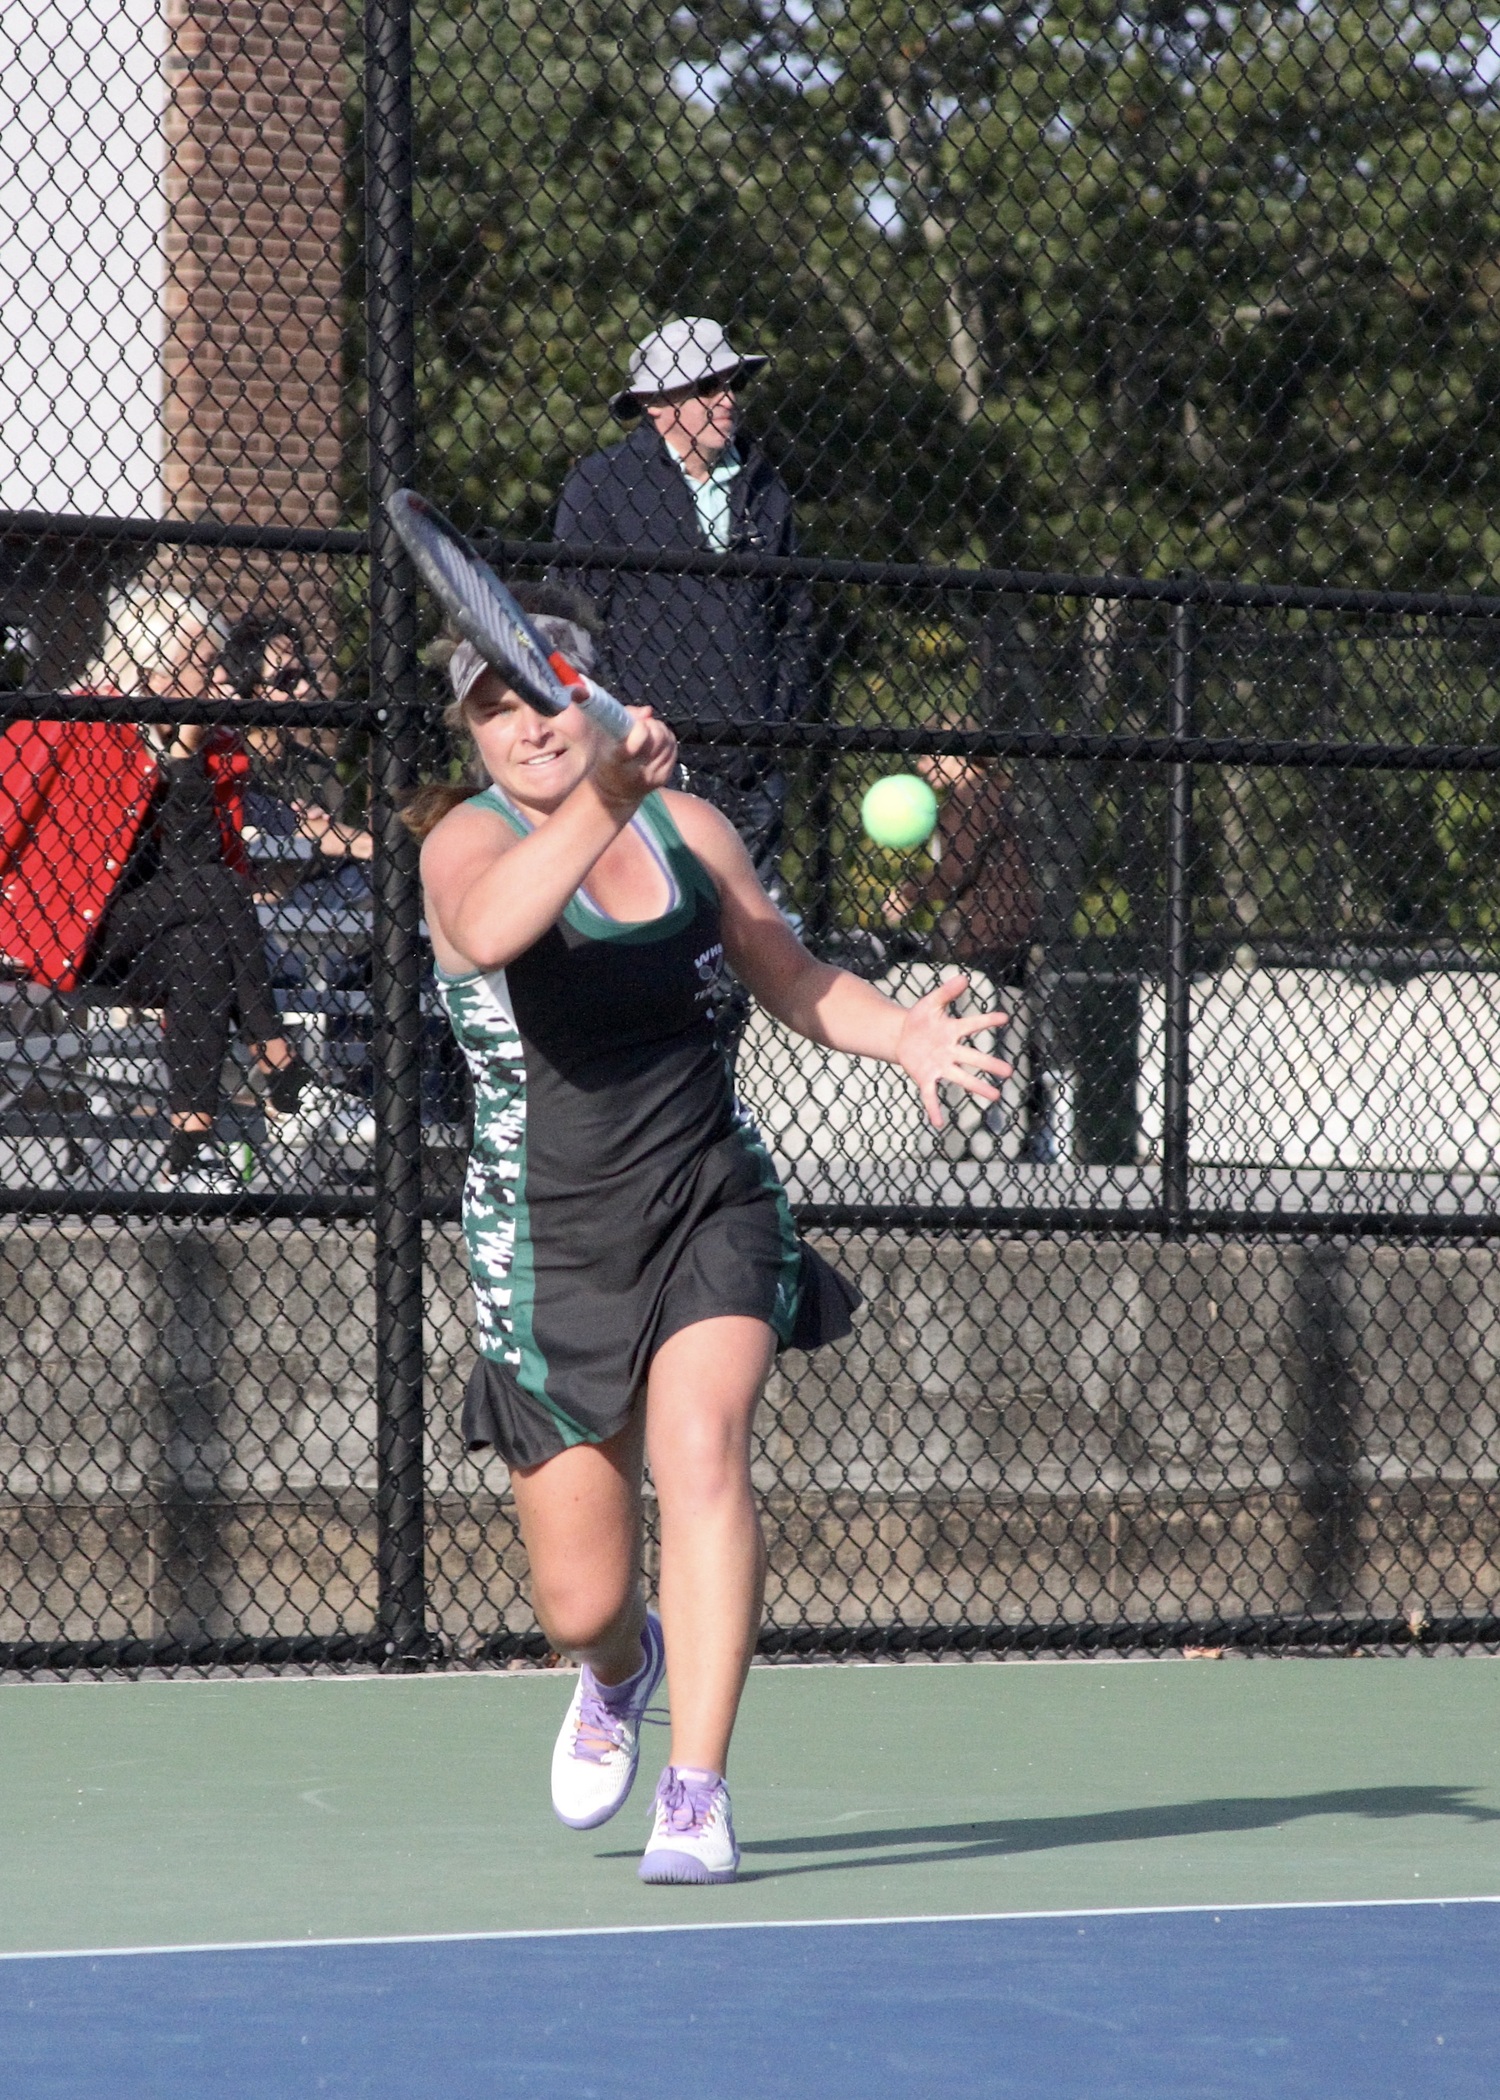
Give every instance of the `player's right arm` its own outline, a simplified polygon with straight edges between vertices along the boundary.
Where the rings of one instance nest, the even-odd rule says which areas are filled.
[[[639,720],[623,743],[599,737],[591,766],[562,802],[522,838],[498,812],[466,802],[442,820],[423,843],[421,862],[428,926],[439,966],[451,974],[503,968],[552,927],[601,855],[630,821],[643,798],[670,777],[676,763],[676,739],[650,716]]]

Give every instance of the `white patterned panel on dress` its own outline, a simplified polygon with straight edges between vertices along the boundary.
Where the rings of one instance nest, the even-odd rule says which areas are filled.
[[[510,1314],[517,1219],[516,1207],[524,1154],[526,1111],[524,1056],[502,970],[456,981],[438,980],[455,1035],[470,1070],[474,1094],[474,1133],[464,1188],[462,1214],[481,1350],[485,1355],[514,1369],[520,1365]]]

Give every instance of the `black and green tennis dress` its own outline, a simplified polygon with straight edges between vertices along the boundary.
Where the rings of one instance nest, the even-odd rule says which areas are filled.
[[[783,1191],[758,1133],[734,1101],[713,1018],[723,963],[718,897],[709,875],[683,842],[660,796],[649,796],[633,823],[666,877],[670,902],[661,917],[632,924],[609,919],[580,889],[552,928],[504,969],[437,979],[473,1079],[476,1111],[462,1210],[482,1353],[466,1388],[463,1425],[469,1447],[495,1446],[512,1465],[533,1465],[576,1443],[603,1441],[625,1425],[656,1350],[671,1334],[708,1317],[739,1314],[769,1322],[783,1346],[813,1347],[848,1332],[856,1293],[797,1238]],[[524,834],[528,823],[497,788],[474,798]]]

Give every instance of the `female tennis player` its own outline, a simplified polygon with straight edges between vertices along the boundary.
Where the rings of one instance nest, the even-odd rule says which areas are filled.
[[[552,1760],[552,1804],[567,1825],[591,1829],[617,1813],[634,1783],[642,1716],[669,1665],[672,1738],[639,1876],[647,1882],[730,1882],[739,1863],[725,1778],[730,1738],[761,1616],[765,1554],[749,1474],[752,1418],[776,1349],[814,1346],[847,1332],[856,1294],[798,1239],[766,1150],[732,1097],[712,1013],[724,963],[783,1023],[820,1045],[901,1065],[938,1124],[945,1081],[992,1102],[1009,1067],[969,1043],[1003,1024],[1003,1015],[954,1016],[959,977],[907,1009],[808,954],[767,896],[735,831],[710,804],[669,789],[678,763],[674,736],[644,708],[623,743],[604,738],[575,707],[553,718],[532,710],[462,641],[448,663],[457,717],[472,739],[488,786],[424,789],[406,811],[417,835],[439,986],[475,1084],[475,1128],[463,1210],[482,1352],[465,1394],[464,1433],[469,1448],[495,1447],[509,1464],[541,1627],[582,1669]],[[533,591],[527,608],[547,642],[586,670],[593,656],[582,609],[566,593]],[[660,1619],[642,1595],[642,1459],[648,1456],[661,1514]]]

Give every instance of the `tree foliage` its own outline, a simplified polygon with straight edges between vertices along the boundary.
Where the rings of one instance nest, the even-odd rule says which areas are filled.
[[[1087,0],[965,9],[924,0],[569,1],[425,0],[418,13],[420,377],[429,471],[460,510],[538,529],[572,457],[615,433],[604,404],[638,335],[671,312],[710,312],[776,357],[747,406],[796,485],[812,544],[840,552],[1017,560],[1033,565],[1374,581],[1492,583],[1500,560],[1495,527],[1500,372],[1500,154],[1484,17],[1471,6],[1152,7],[1133,17]]]
[[[1031,567],[1496,589],[1500,571],[1500,124],[1491,23],[1466,0],[1304,0],[1282,7],[1150,0],[1131,14],[1099,0],[504,0],[418,0],[418,363],[424,483],[461,518],[541,535],[574,459],[620,433],[606,406],[636,340],[670,314],[707,313],[774,358],[745,411],[795,489],[806,545],[828,554],[1009,563]],[[1225,777],[1200,796],[1201,931],[1494,936],[1495,828],[1488,794],[1442,782]],[[926,721],[943,712],[1160,727],[1165,638],[1098,605],[1042,622],[993,617],[981,646],[950,604],[834,604],[833,705],[847,717]],[[1273,644],[1206,671],[1201,704],[1223,729],[1294,733],[1311,693],[1350,734],[1490,734],[1493,652],[1484,640],[1432,665],[1321,641],[1280,661]],[[1059,929],[1153,939],[1160,901],[1159,792],[1138,778],[1044,780],[1036,773]],[[870,767],[841,765],[833,852],[855,913],[873,911],[890,871],[867,867],[843,822]]]

